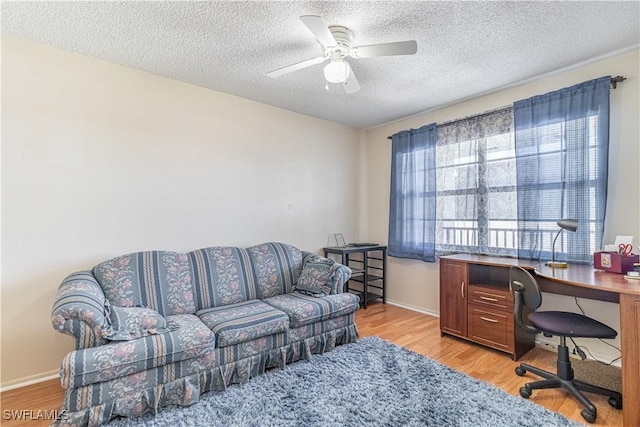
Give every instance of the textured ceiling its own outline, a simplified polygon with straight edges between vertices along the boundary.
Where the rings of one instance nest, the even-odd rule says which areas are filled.
[[[640,42],[640,2],[530,2],[330,1],[192,2],[12,2],[2,1],[2,32],[134,68],[358,128],[368,128],[500,88],[579,63],[638,46]],[[269,71],[321,55],[321,46],[298,18],[308,14],[321,15],[328,25],[343,25],[355,32],[354,46],[414,39],[418,44],[417,55],[372,58],[348,59],[363,89],[347,96],[339,85],[326,91],[321,64],[273,80],[265,75]]]

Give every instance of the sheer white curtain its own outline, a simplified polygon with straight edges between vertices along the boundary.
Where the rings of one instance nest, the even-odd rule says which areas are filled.
[[[513,108],[507,107],[502,109],[438,126],[436,157],[437,170],[436,251],[438,255],[456,252],[517,256],[517,210],[515,156],[513,133]]]

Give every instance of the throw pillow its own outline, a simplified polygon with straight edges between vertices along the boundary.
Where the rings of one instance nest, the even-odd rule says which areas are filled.
[[[338,264],[333,260],[316,255],[312,255],[304,265],[296,284],[296,290],[302,293],[311,294],[323,294],[328,295],[332,293],[332,279]]]
[[[325,296],[325,293],[321,288],[313,286],[314,287],[309,287],[301,285],[296,285],[295,290],[300,293],[306,295],[312,296],[319,297]]]
[[[116,341],[130,340],[150,335],[166,333],[171,330],[164,317],[154,310],[146,307],[126,307],[108,306],[109,313],[110,327],[102,333],[105,339]]]

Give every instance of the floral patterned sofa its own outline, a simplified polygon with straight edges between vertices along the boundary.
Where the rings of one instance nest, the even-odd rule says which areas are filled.
[[[65,395],[62,407],[66,416],[58,425],[100,425],[117,416],[136,416],[172,404],[187,406],[198,401],[201,393],[211,390],[223,390],[230,384],[242,382],[266,370],[331,350],[338,344],[354,342],[358,337],[353,315],[360,305],[357,296],[342,291],[351,274],[351,269],[336,262],[282,243],[265,243],[244,249],[233,247],[209,247],[186,253],[152,251],[127,254],[99,264],[91,270],[72,273],[61,283],[52,311],[52,324],[56,330],[76,337],[76,348],[63,359],[60,372]]]

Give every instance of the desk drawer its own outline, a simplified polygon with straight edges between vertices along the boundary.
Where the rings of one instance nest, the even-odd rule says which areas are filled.
[[[468,334],[470,339],[477,342],[494,348],[513,353],[514,349],[514,329],[513,313],[497,310],[485,309],[483,306],[469,305],[469,317]]]
[[[493,308],[501,309],[507,311],[511,311],[513,306],[513,297],[509,289],[501,289],[496,287],[476,285],[470,285],[469,290],[470,298],[469,303]]]

